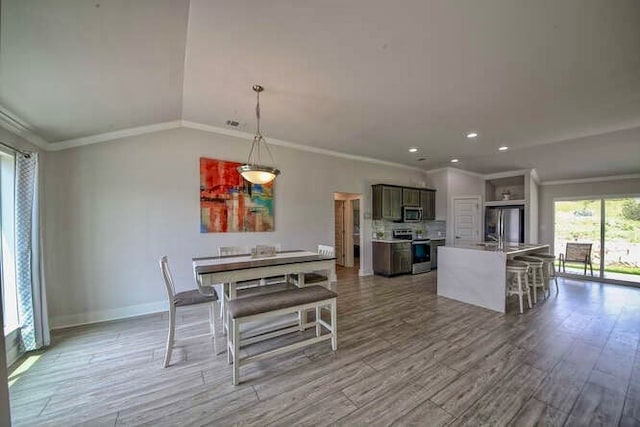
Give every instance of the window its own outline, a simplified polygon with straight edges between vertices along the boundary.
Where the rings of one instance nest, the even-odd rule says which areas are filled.
[[[0,253],[2,278],[2,294],[4,319],[4,332],[5,336],[19,327],[16,280],[15,261],[15,228],[14,191],[14,156],[0,152],[0,233],[1,237],[0,248]]]
[[[594,276],[609,279],[636,282],[640,282],[640,197],[609,197],[578,200],[555,201],[554,212],[554,245],[556,256],[565,251],[566,243],[571,242],[592,243],[591,261],[593,265]],[[583,274],[584,266],[567,263],[566,272],[571,273]]]

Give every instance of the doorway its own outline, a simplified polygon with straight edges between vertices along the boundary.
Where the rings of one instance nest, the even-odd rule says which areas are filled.
[[[361,194],[354,193],[336,192],[334,195],[334,238],[335,244],[336,264],[343,267],[350,268],[359,269],[360,243],[360,212]]]

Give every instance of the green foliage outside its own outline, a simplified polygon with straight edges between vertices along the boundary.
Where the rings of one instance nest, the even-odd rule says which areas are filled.
[[[623,202],[621,212],[623,217],[628,220],[637,222],[640,221],[640,202],[636,201],[632,199],[628,199]],[[639,222],[636,226],[640,226]]]
[[[605,199],[605,271],[640,275],[640,198],[627,198],[625,199]],[[575,242],[592,243],[592,262],[595,270],[599,269],[600,260],[601,204],[599,200],[563,201],[555,202],[555,247],[556,255],[564,253],[567,242]],[[580,265],[574,266],[581,269]]]

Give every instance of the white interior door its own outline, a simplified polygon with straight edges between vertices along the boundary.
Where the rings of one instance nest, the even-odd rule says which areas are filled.
[[[453,198],[454,223],[454,227],[453,231],[455,240],[467,240],[476,241],[481,240],[481,221],[480,198],[473,195],[473,197]]]

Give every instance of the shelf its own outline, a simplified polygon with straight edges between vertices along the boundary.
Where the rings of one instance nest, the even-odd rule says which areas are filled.
[[[485,202],[484,205],[485,207],[496,206],[508,206],[512,205],[516,206],[525,204],[525,200],[519,199],[521,200],[509,200],[491,201]]]

